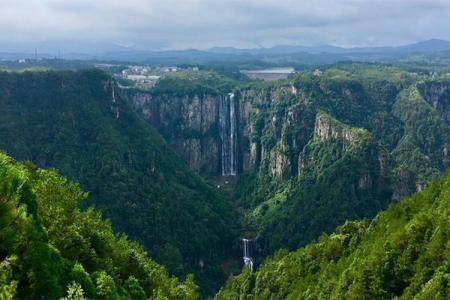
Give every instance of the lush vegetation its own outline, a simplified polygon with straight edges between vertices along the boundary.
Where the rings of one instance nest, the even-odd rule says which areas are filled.
[[[448,156],[450,137],[446,99],[450,82],[443,76],[412,65],[405,67],[372,63],[340,63],[320,70],[302,72],[288,79],[272,82],[231,80],[210,72],[192,72],[175,74],[160,83],[143,98],[140,109],[177,150],[179,154],[189,153],[188,158],[196,155],[188,144],[193,140],[199,143],[197,154],[206,151],[202,146],[211,144],[208,139],[213,139],[215,144],[220,146],[219,124],[213,108],[218,96],[233,91],[239,104],[238,163],[242,171],[234,193],[235,205],[243,214],[246,232],[258,239],[259,255],[263,256],[283,247],[293,250],[309,242],[324,232],[332,232],[335,227],[349,219],[371,218],[392,201],[397,201],[425,187],[432,180],[438,177],[450,166]]]
[[[111,221],[115,230],[127,233],[132,239],[140,241],[157,261],[165,264],[173,274],[181,276],[194,272],[201,286],[210,291],[214,290],[226,276],[219,264],[230,255],[230,246],[235,238],[238,226],[227,199],[187,167],[169,148],[159,134],[138,117],[109,76],[99,71],[68,72],[0,73],[0,148],[17,159],[32,161],[41,167],[54,167],[70,179],[79,181],[83,189],[89,192],[88,204],[96,204]]]
[[[201,70],[170,74],[139,99],[148,103],[139,117],[129,100],[138,91],[120,90],[110,76],[99,71],[0,73],[0,148],[17,159],[31,161],[41,167],[54,167],[71,180],[78,181],[87,194],[52,171],[42,171],[29,164],[15,164],[3,154],[4,183],[0,222],[0,295],[59,297],[76,298],[81,294],[88,298],[197,298],[197,289],[189,273],[193,273],[203,296],[216,290],[237,263],[233,259],[240,224],[237,210],[245,223],[241,230],[257,239],[258,258],[277,252],[253,274],[246,271],[237,277],[231,277],[218,299],[347,298],[351,299],[428,297],[432,294],[447,297],[447,203],[450,175],[442,182],[433,184],[424,192],[393,206],[376,217],[389,204],[426,187],[450,167],[450,80],[444,75],[430,74],[426,68],[370,64],[343,63],[319,70],[304,72],[286,80],[268,83],[241,80],[233,68],[223,68],[222,73]],[[197,138],[199,143],[187,149],[190,154],[219,162],[214,151],[203,157],[194,151],[206,152],[220,144],[217,103],[221,96],[233,91],[238,104],[238,168],[243,171],[245,159],[248,167],[239,177],[233,192],[234,201],[189,169],[160,136],[179,139],[173,144],[185,146],[184,141]],[[156,116],[158,132],[140,118],[158,105],[168,106]],[[152,258],[166,266],[173,278],[159,265],[147,258],[143,249],[123,236],[115,236],[111,228],[141,242]],[[112,223],[105,223],[90,204],[95,204]],[[291,254],[281,249],[296,250],[323,235],[315,242]],[[226,182],[226,191],[234,186]],[[370,221],[347,221],[363,218]]]
[[[251,128],[251,135],[243,137],[242,145],[253,145],[264,153],[258,159],[256,172],[250,171],[240,177],[235,193],[238,206],[244,209],[247,223],[262,247],[261,254],[284,248],[292,250],[304,245],[324,232],[332,232],[335,227],[349,219],[370,218],[394,200],[399,200],[425,187],[430,181],[439,177],[449,166],[450,127],[447,118],[449,106],[447,100],[450,83],[445,79],[430,79],[427,74],[396,67],[373,64],[340,64],[317,72],[304,72],[287,81],[265,84],[260,82],[248,84],[237,91],[243,101],[250,102],[254,108],[244,126]]]
[[[246,270],[238,277],[231,277],[226,286],[218,295],[216,299],[390,299],[394,298],[405,299],[448,299],[450,295],[449,279],[450,275],[450,245],[448,237],[450,233],[449,217],[450,213],[450,173],[441,181],[432,183],[426,190],[391,206],[371,221],[359,221],[347,222],[330,235],[323,235],[315,242],[292,253],[280,251],[261,265],[257,272],[251,273]]]
[[[110,223],[102,220],[101,213],[91,207],[84,211],[79,210],[79,204],[87,199],[87,194],[79,189],[78,184],[72,183],[53,170],[42,170],[29,163],[17,163],[4,154],[0,152],[0,299],[75,299],[196,299],[199,294],[191,276],[183,283],[169,276],[165,268],[151,260],[141,246],[128,240],[127,236],[114,234]]]
[[[337,225],[348,219],[353,219],[374,215],[389,203],[389,181],[378,163],[378,159],[382,159],[386,155],[366,130],[351,128],[333,119],[327,114],[320,113],[317,117],[323,126],[332,126],[334,130],[342,130],[342,134],[351,137],[354,141],[348,141],[337,138],[326,140],[316,136],[305,145],[299,159],[299,175],[276,190],[273,197],[265,199],[252,210],[248,218],[253,228],[258,228],[261,244],[265,246],[270,250],[282,248],[296,249],[300,245],[312,240],[322,233],[334,230]]]
[[[222,94],[230,92],[234,86],[239,82],[235,79],[230,78],[213,71],[205,71],[183,71],[165,75],[164,77],[157,82],[156,87],[152,91],[153,94],[169,94],[175,96],[183,96],[206,95],[204,94],[215,95]]]
[[[77,70],[82,69],[93,68],[97,61],[91,60],[92,61],[80,60],[68,60],[53,58],[51,59],[47,58],[37,60],[33,59],[27,59],[23,61],[11,60],[4,60],[0,61],[0,69],[17,72],[32,71],[55,70]]]

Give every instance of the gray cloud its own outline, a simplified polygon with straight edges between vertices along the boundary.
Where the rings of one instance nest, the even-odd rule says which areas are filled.
[[[202,48],[214,46],[236,46],[240,47],[271,46],[277,44],[333,44],[346,46],[397,45],[432,38],[450,39],[450,0],[318,0],[312,1],[284,0],[103,0],[0,0],[0,40],[11,40],[15,41],[57,39],[83,39],[93,41],[107,41],[121,44],[134,45],[144,48],[166,47],[175,48]]]

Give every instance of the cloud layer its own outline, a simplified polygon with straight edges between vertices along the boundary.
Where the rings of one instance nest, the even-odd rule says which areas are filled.
[[[94,41],[105,41],[145,48],[204,48],[216,46],[253,47],[281,44],[300,44],[307,45],[330,44],[351,46],[397,45],[432,38],[450,39],[450,0],[329,0],[302,1],[286,0],[75,0],[1,0],[0,5],[0,40],[20,41],[54,39],[80,39]]]

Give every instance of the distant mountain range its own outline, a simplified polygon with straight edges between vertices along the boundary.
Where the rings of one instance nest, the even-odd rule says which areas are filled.
[[[273,57],[290,56],[298,54],[321,56],[335,56],[334,60],[374,58],[376,59],[396,56],[415,54],[431,54],[450,50],[450,41],[434,39],[401,46],[371,47],[359,47],[347,48],[330,45],[316,46],[303,46],[281,45],[268,48],[262,48],[242,49],[230,47],[216,47],[204,50],[189,49],[181,50],[166,50],[160,51],[140,50],[135,48],[107,42],[96,42],[65,40],[52,40],[36,43],[29,42],[13,43],[0,42],[0,59],[14,59],[39,57],[40,58],[49,58],[58,57],[68,59],[90,59],[111,60],[144,62],[145,61],[157,61],[163,63],[202,63],[206,61],[214,61],[252,59],[259,59],[267,57]]]
[[[431,39],[429,40],[397,47],[359,47],[347,48],[330,45],[316,46],[294,46],[282,45],[269,48],[240,49],[229,47],[222,48],[218,47],[209,49],[208,52],[227,54],[272,54],[290,54],[302,52],[313,54],[325,53],[336,54],[365,53],[395,52],[402,53],[427,52],[435,52],[447,50],[450,50],[450,41],[435,39]]]

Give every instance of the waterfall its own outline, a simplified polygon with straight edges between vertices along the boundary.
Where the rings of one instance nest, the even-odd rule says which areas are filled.
[[[236,125],[235,104],[235,98],[234,94],[231,93],[229,96],[230,106],[230,147],[231,151],[230,156],[230,175],[235,176],[236,174],[236,152],[237,148],[236,141]]]
[[[235,97],[233,93],[229,93],[227,97],[221,97],[219,109],[220,134],[222,145],[222,154],[221,158],[222,166],[222,176],[236,176],[237,144],[236,140],[237,134],[236,129],[236,108]]]
[[[246,238],[242,239],[243,243],[243,250],[244,254],[243,258],[245,266],[247,266],[250,270],[252,273],[254,268],[253,265],[253,259],[252,255],[253,247],[253,241],[248,239],[244,239]]]

